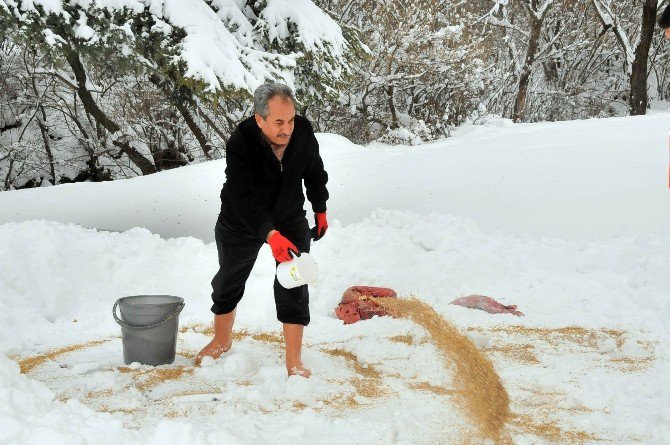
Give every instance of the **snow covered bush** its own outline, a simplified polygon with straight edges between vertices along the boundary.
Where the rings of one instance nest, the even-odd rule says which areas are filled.
[[[405,119],[401,119],[402,123],[398,128],[393,129],[388,127],[376,141],[387,144],[396,145],[400,144],[407,145],[418,145],[436,138],[434,134],[427,125],[423,121],[409,118],[408,116],[401,116]]]

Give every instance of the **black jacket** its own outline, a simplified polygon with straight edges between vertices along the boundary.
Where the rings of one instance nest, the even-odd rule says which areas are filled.
[[[279,226],[305,217],[303,187],[303,179],[308,199],[315,213],[326,211],[326,202],[329,196],[326,186],[328,176],[319,153],[319,147],[310,122],[306,118],[296,115],[293,133],[285,150],[281,164],[274,154],[268,142],[257,125],[253,116],[240,123],[228,140],[226,147],[226,179],[220,195],[222,204],[219,219],[234,227],[259,237],[264,243],[269,232]]]

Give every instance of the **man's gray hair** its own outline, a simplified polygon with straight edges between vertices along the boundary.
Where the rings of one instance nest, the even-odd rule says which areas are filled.
[[[254,93],[254,114],[260,114],[265,120],[269,113],[269,109],[268,104],[269,100],[276,96],[280,96],[291,100],[294,106],[298,106],[297,105],[293,92],[289,86],[284,84],[273,82],[266,82],[257,87]]]

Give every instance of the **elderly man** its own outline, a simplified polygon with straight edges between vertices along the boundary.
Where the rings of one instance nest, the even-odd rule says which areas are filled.
[[[315,214],[316,225],[313,236],[316,241],[327,231],[326,202],[329,196],[326,186],[328,176],[319,153],[319,147],[310,122],[305,118],[295,114],[295,99],[289,86],[276,83],[265,83],[257,88],[254,94],[254,115],[239,124],[230,137],[226,146],[226,181],[221,192],[221,210],[214,230],[220,267],[212,282],[212,291],[215,337],[196,357],[196,365],[206,356],[217,358],[232,347],[232,330],[237,305],[243,296],[245,285],[263,243],[268,243],[277,263],[291,260],[293,254],[309,252],[311,235],[304,207],[303,179],[307,197]],[[288,374],[309,377],[310,371],[305,368],[301,360],[303,329],[310,321],[307,284],[290,290],[283,288],[275,276],[274,295],[278,320],[283,323],[283,331],[286,348],[286,366]]]

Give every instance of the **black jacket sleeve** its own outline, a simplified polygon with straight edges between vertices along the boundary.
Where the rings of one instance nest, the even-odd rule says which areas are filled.
[[[308,140],[311,147],[310,151],[311,155],[303,176],[306,190],[306,195],[312,206],[314,213],[321,213],[326,212],[326,202],[329,196],[326,186],[328,179],[328,175],[324,168],[323,162],[319,152],[319,146],[310,124]]]
[[[226,166],[225,171],[228,190],[233,209],[243,223],[252,233],[257,234],[264,243],[269,232],[274,229],[270,216],[263,206],[254,184],[249,164],[250,160],[249,156],[245,156],[244,149],[241,139],[238,134],[236,138],[231,136],[226,146]]]

